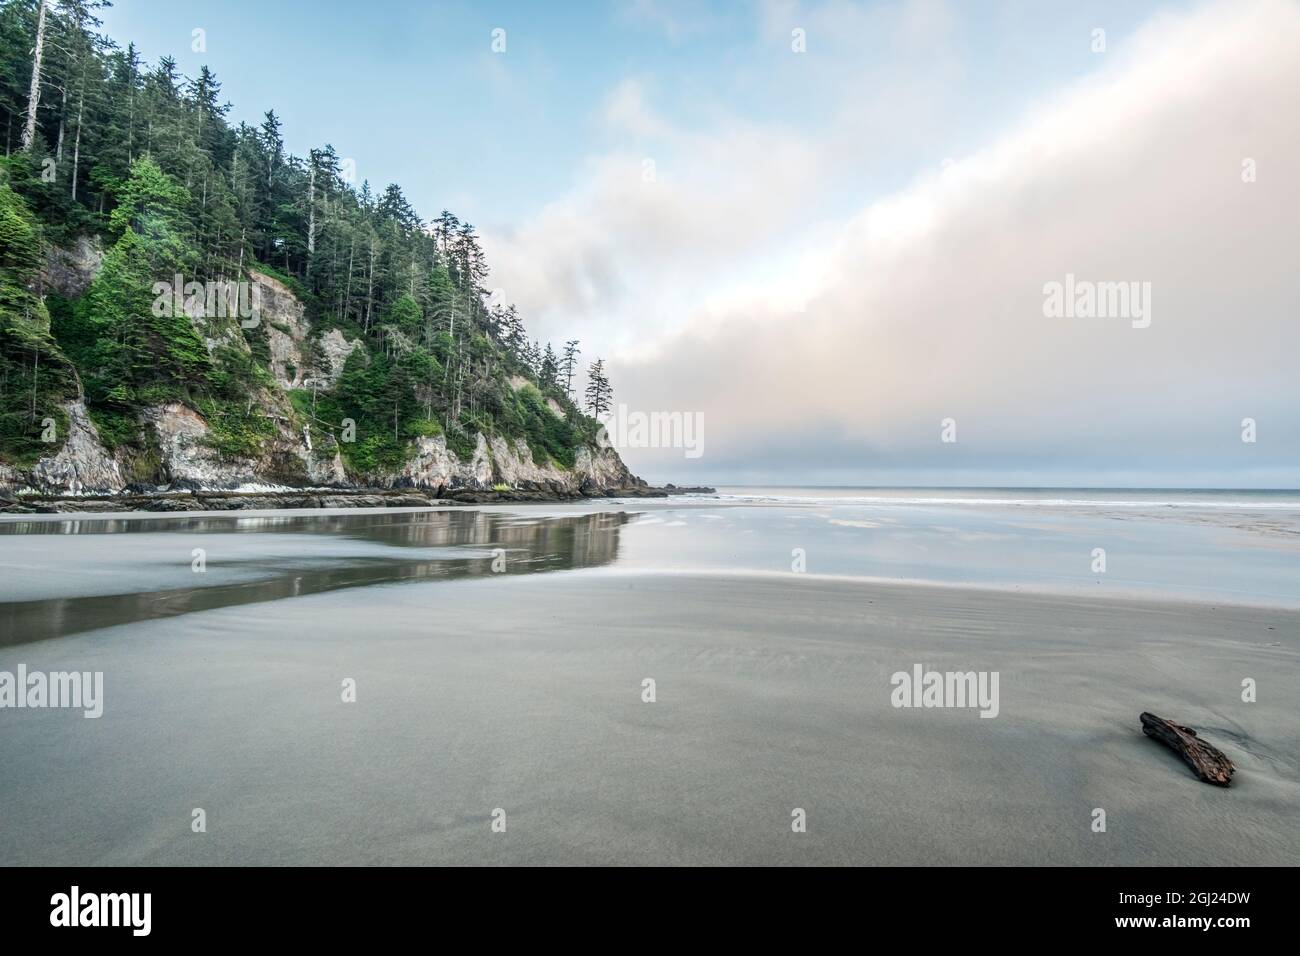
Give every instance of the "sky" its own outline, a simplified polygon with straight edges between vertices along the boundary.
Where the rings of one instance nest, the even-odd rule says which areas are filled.
[[[655,482],[753,484],[1300,487],[1299,275],[1300,271],[1300,4],[1293,0],[1145,3],[790,0],[503,3],[122,0],[104,16],[108,33],[153,60],[167,51],[190,76],[204,63],[216,70],[236,122],[275,108],[293,153],[329,141],[376,189],[396,181],[426,219],[447,207],[480,229],[493,271],[489,283],[543,341],[581,340],[585,360],[604,357],[624,416],[655,412],[689,415],[703,438],[689,447],[619,447],[632,469]],[[1123,315],[1049,314],[1047,288],[1074,283],[1133,283],[1134,299]]]

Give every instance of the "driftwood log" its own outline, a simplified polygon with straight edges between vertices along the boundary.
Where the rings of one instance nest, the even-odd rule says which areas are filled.
[[[1195,730],[1144,711],[1140,716],[1144,734],[1170,747],[1189,765],[1197,778],[1204,782],[1226,787],[1230,785],[1235,766],[1229,758],[1216,748],[1198,737]]]

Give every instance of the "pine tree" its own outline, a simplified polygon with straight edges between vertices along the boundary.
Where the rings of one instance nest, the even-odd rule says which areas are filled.
[[[579,340],[571,340],[566,342],[562,367],[564,379],[564,390],[566,397],[573,399],[573,378],[577,368],[577,359],[580,354]]]
[[[552,346],[548,342],[542,355],[538,371],[539,384],[544,391],[551,391],[558,388],[558,382],[559,366],[557,358]]]
[[[588,384],[586,392],[586,406],[591,416],[597,418],[610,409],[612,400],[612,389],[608,380],[604,373],[603,359],[599,359],[588,368]]]
[[[48,0],[40,0],[39,15],[34,48],[28,100],[27,117],[22,138],[22,150],[32,149],[35,138],[37,118],[41,94],[41,71],[45,44]]]

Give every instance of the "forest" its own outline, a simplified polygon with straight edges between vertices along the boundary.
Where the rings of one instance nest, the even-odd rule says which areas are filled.
[[[554,345],[531,339],[515,307],[492,299],[487,284],[489,271],[475,227],[446,210],[425,221],[396,185],[355,184],[350,166],[329,143],[297,156],[286,151],[281,116],[268,109],[259,124],[233,123],[217,76],[205,66],[193,77],[183,76],[170,56],[147,64],[133,43],[122,47],[102,34],[97,0],[0,0],[0,123],[6,134],[0,169],[0,458],[20,467],[50,453],[49,425],[61,434],[66,402],[82,399],[106,447],[147,450],[139,410],[175,400],[199,411],[210,425],[212,443],[231,455],[252,455],[275,427],[258,397],[271,389],[266,325],[233,324],[234,335],[213,335],[185,308],[154,309],[156,283],[231,283],[257,271],[281,281],[303,303],[314,334],[334,329],[365,345],[350,354],[336,388],[294,390],[290,413],[320,433],[337,434],[346,419],[355,423],[356,439],[340,445],[347,466],[361,475],[399,468],[414,438],[441,434],[462,458],[470,454],[477,434],[525,438],[537,463],[572,467],[577,448],[597,441],[597,417],[611,406],[610,386],[601,360],[583,371],[578,341]],[[84,294],[67,297],[45,288],[40,278],[51,249],[65,249],[88,237],[104,252],[102,261]]]

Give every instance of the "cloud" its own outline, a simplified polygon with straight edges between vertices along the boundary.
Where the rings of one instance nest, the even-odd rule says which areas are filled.
[[[686,462],[679,451],[627,450],[631,466],[663,480],[786,480],[1294,485],[1300,481],[1300,408],[1296,222],[1300,220],[1300,121],[1293,104],[1300,81],[1300,7],[1282,0],[1261,0],[1157,16],[1102,58],[1093,74],[1039,103],[1028,119],[979,150],[841,217],[803,222],[817,178],[841,167],[844,126],[832,124],[821,141],[737,119],[710,130],[672,130],[658,182],[642,189],[636,155],[612,153],[593,161],[582,184],[504,241],[503,263],[533,253],[533,272],[518,283],[545,317],[582,317],[586,336],[609,348],[617,399],[635,408],[700,411],[707,420],[705,457]],[[1140,330],[1124,319],[1050,319],[1043,314],[1043,286],[1070,274],[1085,280],[1151,282],[1152,323]],[[941,9],[927,18],[908,12],[907,30],[947,32]],[[1240,421],[1249,416],[1260,424],[1257,444],[1240,442]],[[957,420],[958,442],[940,442],[940,420]],[[1242,162],[1256,161],[1258,181],[1242,182]]]
[[[644,84],[641,80],[629,78],[620,83],[608,97],[603,107],[604,121],[612,131],[626,134],[643,139],[667,137],[672,135],[672,128],[667,122],[652,112],[647,102]]]
[[[629,23],[638,26],[649,26],[659,31],[672,42],[677,43],[684,39],[706,31],[712,27],[712,18],[704,7],[695,0],[626,0],[621,9],[622,16]]]
[[[506,297],[519,304],[531,328],[545,337],[580,337],[609,347],[630,346],[683,326],[705,285],[725,284],[730,274],[764,251],[802,211],[804,198],[796,187],[772,188],[815,178],[819,158],[798,137],[786,131],[737,122],[723,130],[704,132],[670,129],[645,109],[638,96],[624,87],[605,110],[616,122],[656,133],[643,149],[619,148],[588,160],[571,193],[543,207],[538,214],[510,232],[484,232],[484,243]]]

